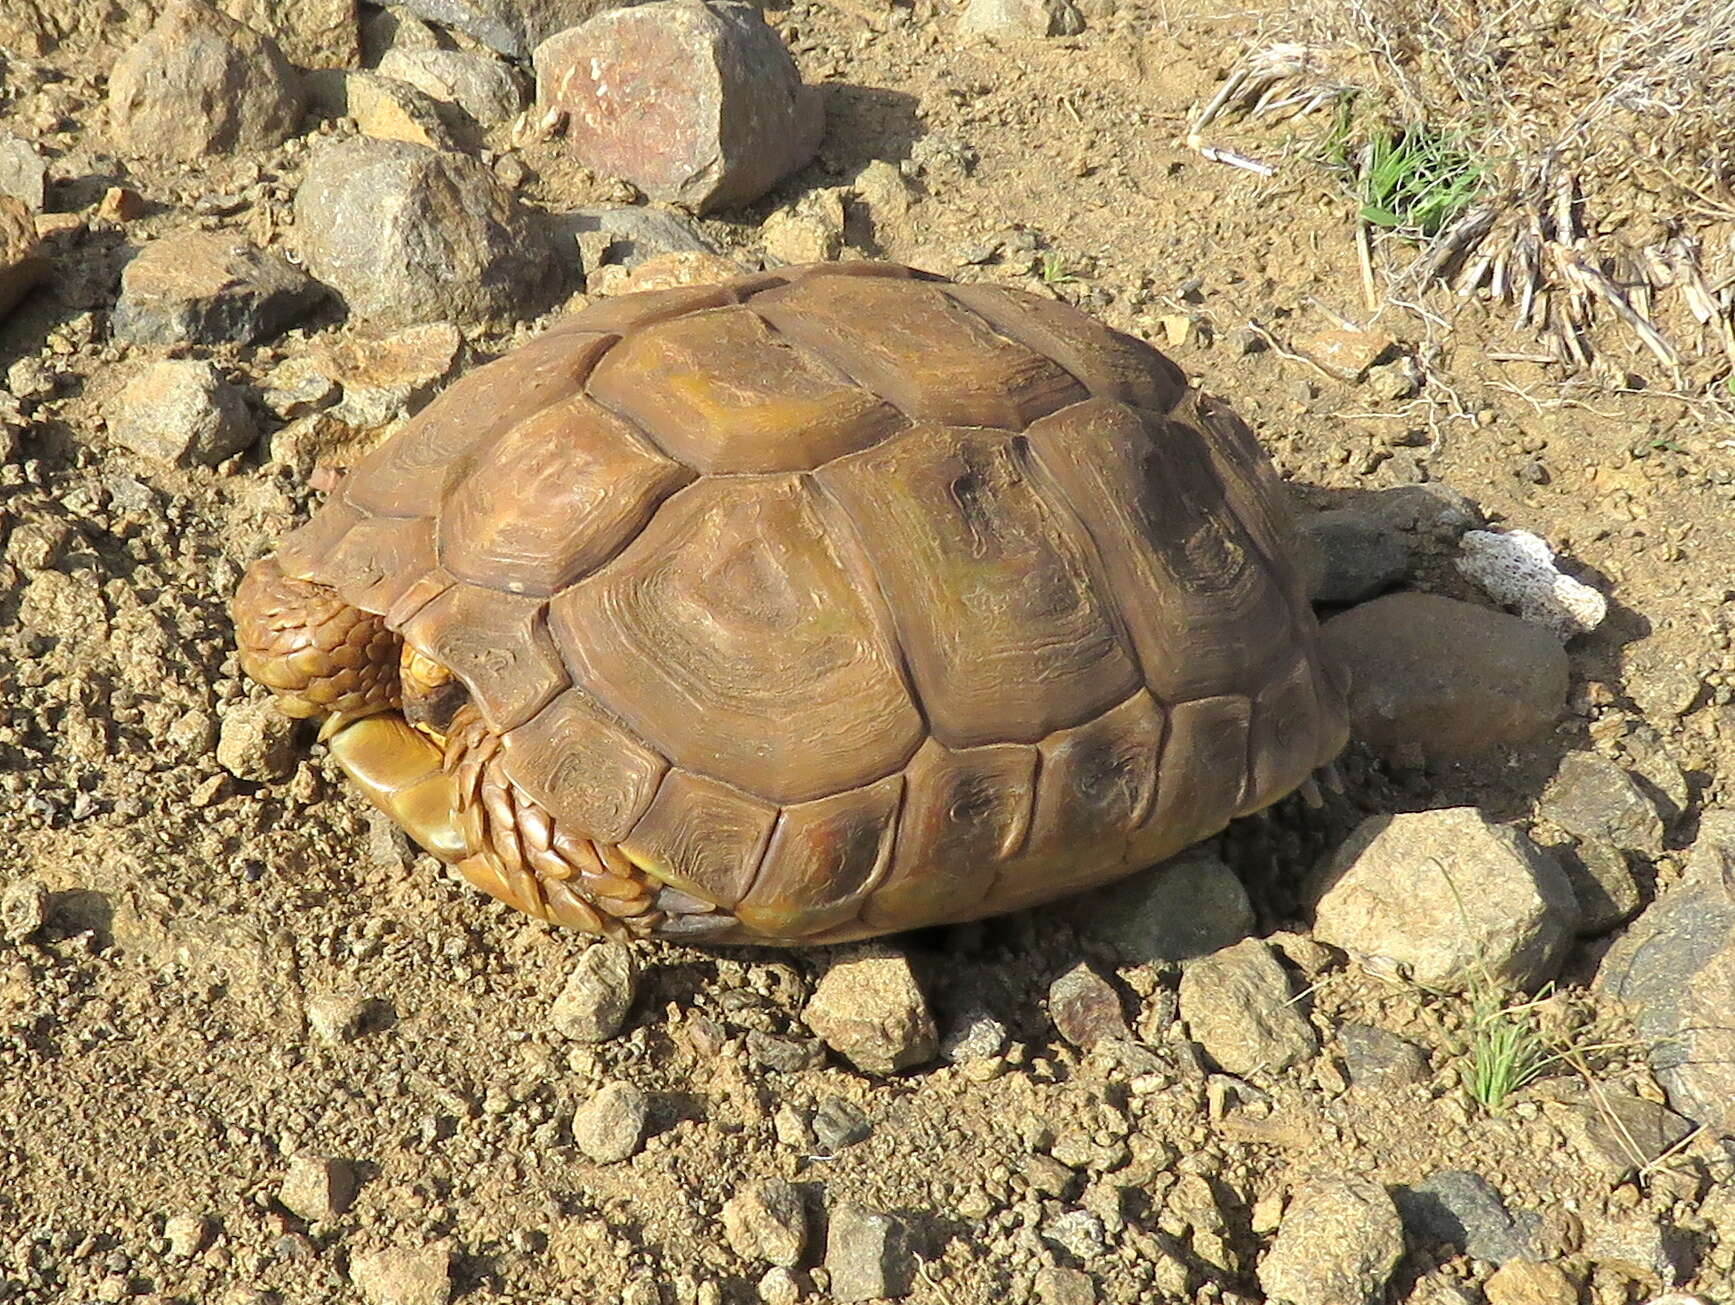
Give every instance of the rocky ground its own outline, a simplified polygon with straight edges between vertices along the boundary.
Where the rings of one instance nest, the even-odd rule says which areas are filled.
[[[597,7],[589,0],[416,0],[400,10],[336,0],[231,0],[229,10],[22,0],[0,24],[0,806],[0,1300],[630,1302],[1228,1302],[1594,1305],[1735,1298],[1735,819],[1726,812],[1735,738],[1730,433],[1703,399],[1671,390],[1628,340],[1603,345],[1634,383],[1622,394],[1582,386],[1469,302],[1364,308],[1347,204],[1331,177],[1292,155],[1267,179],[1187,150],[1186,123],[1255,33],[1259,18],[1113,0],[798,4],[764,11],[808,89],[799,90],[765,28],[593,27],[529,52]],[[1304,508],[1327,637],[1358,665],[1357,740],[1323,809],[1292,800],[1164,867],[1064,907],[837,952],[760,953],[592,943],[515,917],[452,879],[346,792],[319,753],[237,676],[225,605],[243,566],[305,515],[333,474],[459,373],[590,297],[720,270],[868,253],[1063,297],[1158,343],[1256,425]],[[717,176],[693,183],[680,164],[718,146],[684,111],[708,39],[739,41],[762,114]],[[599,66],[668,115],[595,156],[582,152]],[[1470,570],[1522,582],[1491,594],[1455,564],[1519,528],[1547,540],[1580,589],[1534,560]]]

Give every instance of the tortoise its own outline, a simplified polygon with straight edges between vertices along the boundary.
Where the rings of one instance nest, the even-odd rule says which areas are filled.
[[[1053,299],[876,262],[824,264],[597,301],[457,382],[353,467],[321,509],[246,573],[232,603],[242,666],[293,717],[324,717],[320,735],[354,783],[422,845],[490,894],[538,918],[610,936],[785,944],[832,942],[1027,908],[1132,873],[1311,783],[1347,740],[1343,676],[1323,659],[1278,476],[1246,426],[1152,347]]]

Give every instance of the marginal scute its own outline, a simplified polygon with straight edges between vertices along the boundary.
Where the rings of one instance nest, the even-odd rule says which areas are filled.
[[[753,882],[778,814],[777,808],[718,780],[676,769],[664,777],[648,810],[619,846],[622,852],[662,882],[726,908],[733,908]]]
[[[1035,746],[1006,744],[955,750],[929,739],[904,770],[905,793],[890,872],[866,904],[862,919],[874,928],[897,929],[965,915],[988,895],[1003,864],[1024,846],[1030,825],[1038,762]]]
[[[648,808],[668,766],[666,760],[643,744],[580,688],[564,690],[539,712],[504,736],[503,766],[510,779],[549,811],[560,830],[601,843],[616,844],[626,837]]]
[[[425,605],[403,628],[402,634],[419,652],[448,668],[465,682],[489,726],[504,734],[527,721],[570,684],[545,623],[542,599],[511,596],[460,582]]]
[[[1222,695],[1168,706],[1168,731],[1159,770],[1156,799],[1145,822],[1133,835],[1128,848],[1127,863],[1132,866],[1153,864],[1222,829],[1241,809],[1247,786],[1251,702],[1241,695]]]
[[[1088,719],[1127,696],[1139,683],[1139,673],[1093,571],[1089,540],[1049,502],[1027,475],[1012,441],[996,432],[919,427],[874,449],[834,462],[814,474],[851,517],[890,605],[918,696],[936,738],[952,748],[1035,740]]]
[[[959,284],[947,287],[947,294],[989,322],[996,331],[1053,360],[1088,388],[1091,394],[1165,413],[1177,405],[1187,392],[1186,379],[1180,368],[1145,342],[1112,329],[1062,303],[1009,287]]]
[[[812,469],[835,457],[869,447],[908,425],[898,411],[822,363],[819,359],[779,338],[753,310],[739,306],[695,312],[634,331],[603,360],[590,380],[590,393],[643,428],[670,455],[705,473],[764,472]]]
[[[884,874],[891,864],[903,779],[895,774],[879,782],[811,802],[787,806],[781,813],[752,888],[734,909],[743,925],[769,936],[806,937],[851,920],[859,912],[861,900]]]
[[[1317,767],[1339,752],[1348,734],[1343,718],[1328,719],[1326,705],[1321,701],[1315,663],[1318,655],[1305,646],[1297,648],[1288,664],[1276,672],[1253,700],[1249,739],[1250,758],[1249,785],[1238,814],[1249,814],[1292,792]]]
[[[1017,430],[1086,396],[1084,388],[1052,361],[988,329],[978,317],[951,301],[938,286],[866,277],[808,277],[754,297],[752,307],[790,340],[825,357],[832,365],[903,412],[911,421]]]
[[[1288,507],[1286,488],[1249,427],[1225,403],[1195,392],[1177,415],[1206,431],[1205,445],[1223,482],[1230,505],[1260,551],[1263,559],[1291,600],[1292,609],[1303,610],[1308,602],[1296,560],[1300,555],[1298,532]]]
[[[1063,492],[1093,538],[1151,691],[1166,702],[1258,689],[1276,650],[1285,649],[1294,637],[1288,598],[1237,520],[1206,446],[1207,438],[1197,427],[1103,400],[1093,400],[1031,427],[1027,437],[1035,459]]]
[[[905,687],[893,634],[861,566],[849,560],[854,542],[833,532],[813,485],[802,476],[703,479],[667,500],[647,529],[613,562],[551,600],[550,623],[578,681],[676,765],[715,777],[779,804],[803,802],[882,778],[900,768],[921,742],[924,724]]]
[[[737,297],[734,286],[684,286],[605,298],[588,305],[568,320],[571,329],[619,334],[689,313],[734,303]]]
[[[432,522],[423,518],[370,517],[355,524],[325,555],[317,567],[316,579],[337,589],[346,602],[371,612],[386,613],[435,565]]]
[[[366,514],[339,498],[329,500],[307,521],[284,537],[276,552],[277,561],[284,574],[303,580],[315,580],[324,570],[327,557],[349,531],[366,518]]]
[[[667,458],[642,440],[631,426],[585,395],[574,395],[540,409],[478,451],[459,482],[450,489],[439,523],[438,542],[440,561],[460,579],[514,593],[550,595],[598,567],[640,532],[662,500],[694,478],[691,470]],[[522,511],[523,503],[535,503],[534,511]]]
[[[368,454],[345,480],[342,493],[349,502],[374,514],[399,517],[430,516],[438,511],[446,490],[466,468],[468,456],[536,412],[581,390],[593,367],[615,340],[610,335],[567,332],[552,338],[544,336],[461,377],[392,437]]]

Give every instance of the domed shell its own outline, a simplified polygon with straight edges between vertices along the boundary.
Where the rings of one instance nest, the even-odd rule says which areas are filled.
[[[1053,898],[1160,859],[1287,793],[1340,749],[1346,733],[1341,693],[1322,666],[1275,475],[1247,429],[1153,349],[1064,305],[1006,288],[958,285],[886,264],[830,264],[599,302],[459,381],[353,470],[340,491],[279,553],[287,572],[331,585],[461,677],[488,723],[503,734],[509,776],[573,832],[619,846],[669,884],[716,904],[752,936],[838,938],[981,915]]]

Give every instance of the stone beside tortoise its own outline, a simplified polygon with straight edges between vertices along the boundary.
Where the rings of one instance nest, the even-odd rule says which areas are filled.
[[[245,576],[233,604],[242,665],[291,715],[324,718],[322,737],[355,783],[424,846],[491,894],[535,916],[596,933],[759,943],[831,942],[1029,907],[1150,865],[1293,791],[1338,753],[1347,735],[1341,682],[1321,656],[1276,475],[1246,427],[1154,349],[1060,304],[1005,288],[957,284],[885,263],[826,264],[598,302],[459,381],[356,466],[330,501]]]

